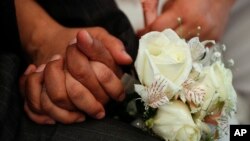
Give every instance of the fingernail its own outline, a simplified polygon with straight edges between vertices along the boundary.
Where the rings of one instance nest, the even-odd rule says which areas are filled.
[[[132,60],[131,56],[124,50],[122,51],[123,55],[127,58],[125,59]]]
[[[88,32],[84,30],[85,34],[85,40],[87,40],[89,44],[92,44],[93,43],[93,39]]]
[[[73,44],[77,43],[77,39],[75,38],[69,42],[69,45],[73,45]]]
[[[36,70],[36,72],[42,72],[44,69],[46,65],[47,64],[43,64],[39,66]]]
[[[85,117],[83,116],[81,117],[75,121],[79,123],[85,121]]]
[[[51,119],[47,120],[46,119],[45,124],[50,124],[51,125],[57,123],[53,120],[49,120]]]
[[[96,116],[97,119],[101,119],[105,116],[105,112],[99,112]]]
[[[31,66],[33,65],[29,65],[27,69],[25,70],[24,75],[28,75],[30,72],[31,74],[31,72],[34,67]]]
[[[123,93],[119,96],[118,100],[120,101],[123,101],[125,98],[125,93]]]
[[[61,59],[61,55],[55,54],[57,55],[51,56],[53,57],[49,60],[52,61],[53,61]]]

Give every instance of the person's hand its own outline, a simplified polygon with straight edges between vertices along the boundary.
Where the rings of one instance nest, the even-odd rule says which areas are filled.
[[[105,30],[100,28],[96,28],[91,31],[89,29],[89,33],[85,30],[80,31],[77,35],[77,41],[76,45],[77,49],[71,47],[67,48],[66,58],[66,62],[67,68],[74,78],[75,78],[81,83],[88,88],[88,89],[97,99],[99,101],[104,104],[108,101],[109,97],[113,98],[113,99],[121,101],[124,97],[124,92],[120,90],[120,87],[116,86],[114,82],[112,73],[114,73],[118,78],[122,76],[122,72],[117,64],[128,64],[132,63],[132,59],[129,56],[125,51],[124,47],[121,41],[114,37],[109,34]],[[88,60],[101,62],[106,66],[112,71],[105,71],[105,68],[100,68],[100,70],[91,70]],[[95,76],[93,72],[98,71]],[[101,78],[99,80],[95,79],[99,77]],[[122,97],[116,97],[120,95]],[[81,52],[77,51],[80,50]],[[108,98],[107,93],[109,96]]]
[[[44,72],[45,64],[42,65],[38,67],[32,64],[30,65],[29,65],[24,74],[20,79],[20,89],[22,94],[24,98],[24,109],[29,118],[35,122],[39,124],[55,124],[57,120],[58,121],[65,123],[80,122],[84,120],[85,120],[85,117],[82,113],[73,111],[66,110],[57,106],[52,102],[48,96],[47,89],[45,88],[44,81],[45,81],[44,76]],[[60,65],[61,60],[57,61],[58,57],[56,58],[54,57],[50,64],[54,64],[56,63]],[[63,87],[57,87],[53,89],[57,89],[61,92],[62,89],[66,89]],[[59,73],[58,77],[61,78],[61,76]],[[59,72],[61,71],[55,70],[55,72]],[[62,82],[65,83],[65,81]]]
[[[37,75],[27,75],[25,79],[20,79],[24,85],[20,85],[25,97],[26,108],[26,112],[32,120],[38,123],[43,124],[54,121],[58,121],[64,123],[70,123],[83,120],[85,116],[78,111],[80,110],[95,118],[102,118],[105,114],[103,106],[109,99],[110,97],[115,100],[119,100],[123,99],[125,95],[120,80],[115,78],[122,75],[118,65],[124,65],[132,63],[131,57],[127,54],[121,41],[111,35],[103,29],[98,27],[92,28],[66,28],[55,23],[51,24],[51,28],[40,28],[31,33],[31,35],[21,38],[24,46],[31,59],[31,62],[37,66],[42,64],[46,64],[45,73],[40,74],[44,77],[39,79],[35,77]],[[60,54],[63,58],[66,57],[66,66],[63,68],[78,80],[75,82],[80,82],[87,91],[94,99],[87,104],[83,105],[78,105],[69,97],[69,93],[66,88],[66,84],[67,80],[63,81],[68,75],[62,73],[62,71],[54,71],[56,65],[51,65],[50,59],[56,54]],[[39,98],[35,89],[39,83],[46,91],[46,97],[42,99],[37,99],[36,101],[32,98]],[[89,59],[107,63],[104,65],[99,65],[99,69],[95,69],[90,66],[94,64],[98,66],[98,63],[89,63]],[[72,40],[77,37],[77,47],[67,47]],[[99,108],[85,108],[86,106],[90,107],[91,102],[95,107],[95,103],[99,103]],[[70,85],[74,88],[67,88],[76,92],[77,92],[76,85]],[[38,82],[36,86],[32,87],[28,84],[35,84],[34,80]],[[76,93],[71,92],[76,95],[84,95],[86,93]],[[35,104],[44,105],[45,108],[35,106]],[[53,111],[45,107],[55,107]],[[79,97],[73,96],[73,98],[79,101]],[[45,85],[39,81],[37,80],[44,80]],[[81,92],[83,88],[79,86],[80,92]],[[25,89],[27,86],[30,90],[29,91]],[[89,36],[94,41],[89,40]],[[71,115],[73,116],[65,116],[65,114]],[[99,71],[99,73],[95,73],[95,71]],[[43,95],[44,91],[40,94]]]
[[[42,124],[47,124],[51,122],[57,121],[65,123],[79,122],[84,120],[84,115],[79,110],[84,112],[93,117],[99,119],[106,115],[102,104],[104,104],[108,101],[109,97],[119,101],[123,100],[124,96],[124,91],[121,82],[117,76],[121,73],[111,55],[113,53],[115,58],[117,58],[119,64],[125,64],[131,62],[130,57],[125,53],[121,42],[100,28],[94,28],[92,33],[98,33],[98,37],[92,36],[90,36],[86,30],[80,31],[77,35],[77,43],[67,48],[66,55],[66,59],[67,59],[65,68],[64,69],[62,61],[56,61],[61,57],[54,57],[46,64],[45,71],[42,71],[45,65],[41,65],[35,72],[34,64],[29,67],[20,81],[20,87],[25,97],[25,110],[33,121]],[[119,59],[120,55],[125,55],[125,59]],[[76,78],[72,77],[68,71],[69,69]],[[108,64],[107,66],[98,62],[102,62]],[[88,58],[82,53],[86,53],[89,58]],[[88,59],[95,60],[90,62]],[[39,94],[39,90],[41,90],[40,97]],[[109,55],[108,49],[111,53]]]
[[[107,66],[119,77],[121,76],[121,72],[118,65],[126,65],[132,63],[131,57],[127,54],[123,45],[121,41],[111,35],[105,30],[99,27],[87,28],[82,29],[80,28],[67,28],[58,26],[60,28],[54,28],[47,37],[41,36],[34,38],[37,40],[30,40],[29,44],[38,46],[39,50],[34,54],[36,54],[33,59],[33,63],[37,66],[42,64],[46,64],[53,55],[58,54],[66,58],[66,63],[68,71],[80,82],[89,89],[94,96],[102,103],[106,103],[108,101],[108,97],[106,93],[108,93],[113,90],[105,92],[99,83],[96,78],[93,72],[89,66],[88,59],[93,61],[97,61],[101,62]],[[56,103],[60,105],[67,105],[65,101],[68,101],[61,98],[57,98],[58,96],[49,93],[50,98]],[[77,37],[77,46],[78,50],[75,48],[66,48],[71,41]],[[111,96],[116,95],[114,92],[111,92]],[[85,54],[87,58],[82,55]],[[61,107],[65,108],[64,106]]]
[[[222,35],[229,16],[229,13],[234,1],[235,0],[188,0],[190,1],[182,0],[170,0],[166,2],[163,8],[162,14],[155,19],[152,23],[148,25],[143,29],[138,32],[139,37],[146,33],[150,31],[161,31],[167,28],[171,28],[175,30],[180,36],[186,39],[190,39],[191,37],[198,36],[203,40],[208,39],[218,40]]]
[[[68,123],[81,122],[85,120],[85,114],[97,119],[103,118],[105,116],[105,112],[103,107],[101,103],[93,96],[87,88],[74,78],[63,67],[63,59],[59,55],[55,55],[46,65],[42,65],[37,68],[33,65],[29,65],[29,66],[20,80],[20,85],[21,91],[25,98],[25,103],[24,108],[26,112],[31,119],[37,123],[42,124],[54,124],[56,121],[68,124]],[[103,87],[109,87],[109,85],[115,86],[117,90],[122,90],[122,85],[120,81],[110,69],[103,64],[95,61],[91,61],[90,64],[92,69],[94,70],[98,80],[101,82],[103,78],[107,77],[111,80],[108,85],[108,83],[101,83]],[[64,96],[69,98],[70,105],[75,106],[70,111],[57,105],[48,95],[49,93],[60,97],[64,99]],[[106,76],[102,76],[108,73],[109,74],[111,75]],[[100,73],[104,71],[107,73]]]
[[[110,97],[116,100],[121,100],[124,96],[120,81],[115,81],[121,74],[118,65],[124,65],[129,64],[133,61],[126,52],[121,41],[110,35],[108,32],[101,28],[84,28],[86,31],[80,32],[83,28],[67,28],[60,25],[46,13],[42,7],[32,0],[16,0],[15,3],[18,27],[21,41],[25,52],[26,52],[31,64],[35,64],[28,68],[26,72],[20,80],[20,88],[24,96],[26,105],[26,110],[29,116],[36,122],[41,123],[39,114],[45,116],[51,123],[51,119],[65,123],[75,122],[77,118],[83,119],[83,115],[78,113],[72,114],[72,118],[66,118],[59,114],[72,111],[81,110],[94,117],[95,110],[92,107],[87,109],[75,103],[74,99],[82,101],[81,100],[83,88],[77,85],[80,84],[89,92],[94,99],[102,105],[107,102]],[[55,60],[54,55],[59,54],[62,58],[66,58],[66,60],[62,67],[60,60]],[[77,47],[68,47],[69,43],[77,36]],[[38,115],[32,118],[28,111],[31,111]],[[77,84],[72,85],[68,85],[74,78]],[[69,91],[74,90],[73,98],[69,96]],[[104,64],[91,62],[88,60],[94,60],[105,63]],[[52,107],[53,104],[55,107],[52,114],[48,107]],[[46,93],[46,97],[41,99],[39,93],[42,94]],[[42,71],[45,66],[41,64],[46,64],[44,71]],[[95,115],[95,118],[102,117]],[[42,104],[45,108],[41,109]],[[87,104],[93,103],[93,100]],[[90,36],[92,39],[88,40]]]
[[[95,76],[93,72],[89,66],[88,59],[93,61],[97,61],[101,62],[107,66],[119,77],[121,76],[121,72],[118,65],[127,65],[132,63],[132,59],[126,52],[122,42],[110,34],[102,28],[98,27],[80,29],[80,28],[62,28],[54,29],[49,36],[40,38],[38,37],[31,41],[30,44],[39,46],[39,51],[36,52],[36,57],[33,58],[33,62],[36,66],[47,63],[53,55],[58,54],[66,58],[66,65],[68,70],[72,75],[74,77],[91,91],[101,103],[105,103],[108,101],[108,97],[104,90],[100,85]],[[77,36],[77,45],[78,51],[74,48],[66,48],[68,45]],[[61,105],[68,105],[60,99],[58,100],[57,96],[53,96],[53,94],[49,94],[52,100]],[[116,94],[113,94],[112,90],[107,92],[111,92],[111,96]],[[84,57],[84,53],[88,58]],[[42,39],[41,41],[37,39]]]

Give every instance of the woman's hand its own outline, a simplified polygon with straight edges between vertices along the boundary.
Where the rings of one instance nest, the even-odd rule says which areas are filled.
[[[210,39],[219,40],[222,35],[224,31],[226,24],[228,20],[230,10],[235,0],[188,0],[190,1],[182,0],[170,0],[165,3],[161,15],[156,18],[152,23],[148,25],[143,29],[138,32],[140,36],[150,31],[161,31],[167,28],[171,28],[175,30],[179,35],[186,39],[190,39],[191,37],[198,36],[203,40],[206,39]]]

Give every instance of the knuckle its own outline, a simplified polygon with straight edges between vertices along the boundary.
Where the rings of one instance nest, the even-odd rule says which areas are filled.
[[[91,76],[89,74],[89,69],[85,68],[87,67],[81,66],[80,67],[72,70],[72,74],[78,81],[83,82],[89,80],[89,79]]]
[[[113,45],[118,46],[122,46],[123,48],[123,42],[120,40],[114,37],[109,39],[111,40],[109,41],[111,41]]]
[[[53,103],[56,103],[54,104],[58,105],[62,107],[66,107],[66,106],[68,102],[68,100],[66,96],[61,95],[57,94],[57,95],[50,96],[51,99]]]
[[[69,65],[72,63],[68,62],[68,65],[69,63],[68,69],[72,76],[78,80],[78,81],[83,82],[87,80],[92,76],[88,74],[90,73],[90,68],[88,62],[84,61],[80,62],[74,62],[77,63],[73,65]],[[75,65],[78,64],[80,65]]]
[[[111,46],[112,48],[113,46],[112,50],[113,49],[125,50],[125,49],[124,45],[122,41],[116,38],[111,38],[110,44],[111,43],[112,43]]]
[[[104,56],[106,56],[106,51],[105,53],[104,48],[99,49],[101,48],[96,49],[98,50],[93,50],[93,52],[91,54],[91,58],[94,60],[100,60],[100,56],[105,57],[102,59],[106,59],[108,58]]]
[[[112,71],[103,70],[103,72],[102,70],[98,76],[100,81],[104,83],[106,83],[110,81],[110,80],[113,76],[114,75],[110,72]]]
[[[45,69],[45,73],[54,73],[57,68],[57,67],[53,62],[52,60],[52,62],[48,62]]]
[[[41,105],[42,109],[45,113],[48,113],[52,108],[52,107],[49,103],[48,101],[44,100],[45,101],[41,101]]]
[[[102,64],[98,65],[99,70],[97,74],[96,74],[98,78],[99,81],[103,83],[105,83],[110,82],[110,81],[114,76],[113,72],[106,67],[103,66],[105,65],[100,65]]]
[[[80,88],[76,85],[71,85],[69,95],[71,99],[83,99],[83,95],[84,97],[83,93]]]
[[[27,103],[31,110],[35,112],[40,113],[41,111],[40,104],[35,102],[32,101],[34,100],[27,100]]]

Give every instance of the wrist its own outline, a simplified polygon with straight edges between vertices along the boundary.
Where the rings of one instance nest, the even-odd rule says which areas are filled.
[[[31,57],[32,63],[39,65],[43,63],[46,63],[51,55],[53,55],[53,49],[56,49],[53,47],[52,49],[52,43],[55,38],[55,37],[63,28],[62,26],[58,25],[53,25],[46,23],[40,23],[35,26],[34,27],[29,36],[23,41],[23,45],[25,48],[25,50],[30,57]]]
[[[21,42],[22,44],[23,49],[26,53],[29,60],[30,58],[32,64],[33,63],[42,63],[46,60],[46,56],[49,56],[52,49],[54,48],[52,44],[51,43],[51,39],[53,43],[53,41],[56,36],[55,34],[58,34],[64,27],[59,24],[46,13],[46,11],[34,0],[15,0],[16,15],[18,28]]]

